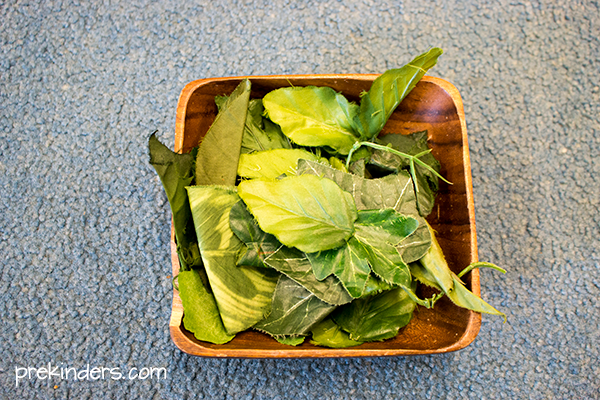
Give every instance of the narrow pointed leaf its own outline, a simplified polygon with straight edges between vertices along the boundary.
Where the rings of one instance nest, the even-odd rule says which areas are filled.
[[[312,293],[307,290],[302,286],[286,276],[282,275],[279,280],[273,296],[272,306],[272,310],[268,317],[256,324],[254,328],[267,333],[273,336],[296,336],[308,333],[311,327],[326,317],[336,307],[320,300]]]
[[[347,154],[353,144],[357,141],[358,137],[354,130],[353,121],[357,111],[357,106],[349,101],[342,95],[327,87],[288,87],[275,90],[267,94],[263,99],[263,104],[268,117],[274,122],[281,126],[283,133],[296,143],[303,146],[328,146],[343,154]]]
[[[202,262],[199,251],[188,198],[185,188],[193,182],[194,161],[196,156],[197,148],[186,154],[179,154],[172,151],[159,141],[154,133],[149,138],[148,148],[150,158],[149,162],[155,169],[161,181],[171,208],[179,261],[182,270],[188,270],[194,266],[201,266]]]
[[[251,85],[249,80],[245,79],[238,86],[229,97],[221,109],[200,145],[196,160],[195,181],[197,185],[218,185],[235,186],[237,171],[241,145],[244,132]]]
[[[227,334],[234,334],[250,327],[262,319],[270,311],[272,295],[274,291],[279,274],[268,269],[245,266],[236,267],[238,254],[243,244],[230,229],[230,211],[232,207],[239,199],[234,189],[225,187],[203,186],[196,186],[187,188],[199,245],[206,271]]]
[[[198,272],[194,270],[181,271],[178,276],[178,284],[180,296],[184,310],[183,324],[186,329],[194,334],[198,340],[207,341],[211,343],[220,344],[229,342],[234,336],[227,334],[224,327],[213,295],[209,293],[204,285]]]
[[[250,211],[256,218],[262,230],[276,236],[280,242],[287,246],[294,247],[306,252],[316,252],[341,246],[354,232],[354,221],[357,217],[357,212],[351,195],[343,190],[333,181],[310,175],[286,177],[276,181],[251,180],[241,182],[238,187],[238,192]]]
[[[393,112],[400,103],[416,85],[426,72],[436,64],[438,58],[442,53],[442,49],[434,48],[417,57],[406,65],[398,69],[390,69],[376,79],[367,93],[361,97],[360,108],[354,120],[355,127],[360,132],[361,140],[371,140],[378,135]]]
[[[493,307],[474,294],[466,288],[457,276],[453,274],[454,290],[445,294],[450,298],[452,302],[460,307],[469,309],[470,310],[483,313],[502,316],[506,321],[506,315]]]

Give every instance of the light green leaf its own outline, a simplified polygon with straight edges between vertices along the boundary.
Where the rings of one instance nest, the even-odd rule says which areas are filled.
[[[241,182],[238,187],[238,192],[250,211],[256,218],[262,230],[276,236],[280,242],[287,246],[294,247],[306,252],[316,252],[341,246],[354,232],[354,221],[357,217],[357,212],[351,195],[343,190],[331,180],[309,175],[286,177],[277,181],[251,180]]]
[[[312,328],[312,339],[310,342],[315,345],[333,348],[344,348],[358,346],[364,342],[357,341],[350,339],[348,333],[344,332],[331,318],[327,318]]]
[[[378,135],[395,109],[414,87],[427,71],[435,65],[438,57],[442,54],[442,50],[438,48],[433,48],[427,52],[417,57],[406,65],[398,69],[390,69],[376,79],[367,93],[361,97],[360,108],[354,119],[354,124],[362,140],[371,140]]]
[[[280,125],[283,133],[296,143],[303,146],[328,146],[343,154],[347,154],[352,145],[357,141],[358,137],[354,130],[353,123],[357,110],[357,106],[349,101],[342,95],[327,87],[288,87],[275,90],[267,94],[263,99],[263,104],[267,115],[274,122]]]
[[[347,305],[339,308],[332,316],[333,320],[344,330],[349,333],[349,338],[356,341],[378,341],[391,338],[397,335],[400,329],[410,322],[416,304],[403,289],[397,288],[368,298],[358,299]]]
[[[275,337],[276,340],[280,343],[286,345],[292,346],[296,346],[300,345],[305,341],[306,337],[304,336],[284,336],[282,337]]]
[[[180,296],[184,310],[183,324],[186,329],[194,334],[198,340],[207,341],[211,343],[220,344],[229,342],[234,336],[227,334],[224,327],[213,295],[209,293],[204,285],[198,272],[194,270],[180,272],[177,278]]]
[[[196,160],[195,181],[197,185],[219,185],[234,186],[236,181],[238,163],[248,107],[251,84],[249,80],[244,79],[233,92],[221,109],[210,128],[201,142]]]
[[[229,219],[232,206],[240,200],[235,191],[226,187],[204,186],[187,187],[200,250],[212,291],[214,295],[227,334],[234,334],[250,327],[262,319],[270,311],[272,295],[274,291],[279,274],[268,269],[245,266],[236,267],[236,263],[239,251],[243,245],[230,229]]]
[[[286,276],[282,275],[279,280],[273,296],[272,306],[272,310],[268,317],[254,325],[254,328],[261,331],[276,337],[281,336],[295,336],[307,334],[312,326],[326,317],[336,306],[328,304],[320,300],[312,293],[307,290],[302,286]]]
[[[506,322],[506,315],[493,307],[474,294],[466,288],[457,276],[453,274],[454,290],[446,294],[452,302],[460,307],[469,309],[470,310],[483,313],[502,316]]]
[[[437,285],[446,293],[452,291],[454,285],[451,271],[446,261],[442,250],[435,236],[433,229],[427,222],[427,226],[431,236],[431,246],[427,253],[419,260],[420,263],[428,273],[428,276],[433,277]]]
[[[353,300],[338,279],[334,276],[330,276],[321,281],[317,280],[313,272],[310,262],[305,253],[293,248],[283,246],[264,260],[265,264],[287,276],[304,287],[318,298],[326,303],[334,305],[339,305],[348,303]]]
[[[259,151],[249,154],[241,154],[239,159],[238,172],[237,172],[240,177],[249,179],[258,178],[274,179],[284,174],[291,175],[295,175],[298,162],[299,159],[305,159],[319,162],[319,157],[303,149],[274,149],[272,150]]]

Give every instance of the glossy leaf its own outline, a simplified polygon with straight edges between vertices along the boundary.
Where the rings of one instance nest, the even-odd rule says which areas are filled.
[[[362,140],[371,140],[378,135],[395,109],[414,87],[427,71],[435,65],[438,57],[442,54],[442,50],[438,48],[434,48],[420,55],[406,65],[398,69],[390,69],[376,79],[367,93],[361,97],[360,108],[354,119],[355,126],[359,133]]]
[[[242,139],[244,132],[251,85],[249,80],[244,79],[233,92],[222,107],[200,145],[196,160],[195,181],[197,185],[217,185],[234,186],[236,181],[238,164]]]
[[[244,265],[260,267],[269,267],[264,263],[264,259],[281,247],[281,243],[274,236],[262,231],[254,218],[247,209],[243,201],[240,200],[232,206],[230,213],[230,228],[234,233],[246,246],[241,249],[239,255],[237,262],[238,265]]]
[[[264,260],[265,264],[285,275],[301,285],[321,300],[332,305],[339,305],[349,303],[352,298],[337,278],[332,275],[321,281],[317,280],[313,272],[312,267],[305,253],[293,248],[283,246]]]
[[[403,289],[398,288],[370,297],[356,300],[351,303],[336,310],[332,317],[335,322],[344,330],[349,333],[349,338],[356,341],[378,341],[394,337],[398,334],[399,330],[410,322],[416,304]]]
[[[159,141],[154,133],[149,138],[148,148],[150,158],[149,162],[155,169],[161,181],[171,208],[179,261],[182,271],[188,270],[195,266],[201,266],[202,262],[198,247],[189,201],[185,187],[193,183],[194,161],[196,156],[197,148],[186,154],[179,154],[172,151]]]
[[[213,295],[209,293],[202,280],[198,272],[194,270],[181,271],[177,277],[180,296],[184,310],[183,324],[186,329],[194,334],[198,340],[207,341],[211,343],[220,344],[229,342],[234,336],[227,334],[224,327]]]
[[[333,181],[310,175],[286,177],[276,181],[252,180],[241,182],[238,187],[238,192],[250,211],[256,218],[262,230],[276,236],[280,242],[287,246],[294,247],[306,252],[313,252],[325,250],[341,246],[354,232],[354,221],[357,217],[357,212],[351,195],[343,190]]]
[[[327,318],[312,328],[312,339],[310,342],[315,345],[333,348],[344,348],[358,346],[364,342],[357,341],[350,339],[348,333],[343,331],[331,318]]]
[[[187,187],[192,212],[200,249],[209,281],[227,334],[234,334],[250,327],[262,319],[270,310],[272,297],[279,274],[268,269],[245,266],[236,267],[237,256],[243,244],[234,234],[230,228],[230,211],[232,207],[239,199],[234,189],[225,187],[205,186]]]
[[[319,162],[319,157],[303,149],[274,149],[270,150],[260,151],[249,154],[241,154],[238,167],[238,176],[249,179],[258,178],[274,179],[284,174],[289,175],[295,175],[299,158]]]
[[[283,336],[296,336],[308,333],[311,327],[326,317],[336,307],[320,300],[312,293],[307,290],[301,285],[284,275],[282,275],[279,280],[273,296],[272,305],[272,310],[268,317],[256,324],[254,328],[276,337]]]
[[[266,113],[271,120],[279,125],[286,136],[290,138],[293,142],[303,146],[327,146],[342,154],[347,154],[352,145],[357,141],[358,137],[354,129],[353,123],[358,107],[353,103],[348,102],[344,96],[327,87],[310,87],[288,87],[275,90],[267,94],[263,99],[263,103]]]

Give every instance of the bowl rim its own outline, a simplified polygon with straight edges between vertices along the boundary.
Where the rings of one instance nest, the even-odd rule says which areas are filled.
[[[205,347],[191,340],[182,330],[183,308],[179,294],[174,286],[171,315],[169,325],[170,335],[175,345],[182,351],[190,355],[214,358],[326,358],[375,357],[438,354],[457,351],[469,346],[476,339],[481,327],[481,313],[470,311],[465,331],[459,339],[449,346],[433,349],[372,349],[356,347],[342,349],[320,348],[292,351],[285,349],[238,349]],[[292,74],[288,75],[260,75],[205,78],[192,81],[183,88],[179,97],[176,113],[174,152],[182,153],[184,139],[186,111],[192,94],[200,87],[209,83],[258,79],[264,80],[287,79],[301,80],[308,79],[337,79],[342,80],[347,79],[372,81],[381,74]],[[456,108],[461,128],[464,174],[468,214],[471,230],[469,246],[471,250],[471,262],[478,261],[477,241],[471,167],[463,102],[458,89],[451,83],[441,78],[426,75],[420,80],[437,85],[450,96]],[[175,241],[174,229],[171,223],[171,250],[172,276],[176,277],[180,268]],[[480,274],[477,268],[471,271],[471,291],[480,297]]]

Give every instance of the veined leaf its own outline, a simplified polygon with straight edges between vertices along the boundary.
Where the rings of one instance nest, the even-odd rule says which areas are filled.
[[[200,249],[209,281],[227,334],[234,334],[250,327],[262,319],[270,311],[272,295],[274,291],[278,277],[277,273],[268,269],[245,266],[236,267],[237,256],[243,244],[230,229],[230,211],[232,206],[240,200],[233,188],[209,186],[195,186],[187,188],[192,212]]]
[[[281,243],[272,235],[262,231],[254,218],[247,209],[243,201],[240,200],[232,206],[230,213],[230,228],[239,239],[247,246],[241,250],[237,262],[238,265],[245,265],[259,267],[269,267],[264,263],[264,259],[281,247]]]
[[[460,307],[469,309],[470,310],[483,313],[502,316],[506,322],[506,315],[493,307],[474,294],[466,288],[457,276],[453,274],[454,290],[445,294],[450,298],[452,302]]]
[[[312,328],[312,338],[311,343],[315,345],[333,348],[344,348],[357,346],[363,343],[363,342],[352,340],[347,333],[342,330],[331,318],[327,318]]]
[[[430,233],[423,218],[419,214],[415,205],[415,194],[413,185],[409,174],[403,171],[377,179],[367,179],[331,168],[325,165],[306,160],[298,160],[298,174],[312,174],[333,180],[344,190],[351,194],[358,210],[385,209],[391,208],[402,214],[416,219],[419,225],[416,231],[396,246],[398,251],[406,263],[418,260],[427,252],[431,243]]]
[[[341,246],[354,232],[354,221],[357,217],[357,212],[351,195],[343,190],[333,181],[310,175],[291,176],[275,181],[251,180],[241,182],[238,187],[238,192],[250,211],[256,218],[262,230],[276,236],[280,242],[287,246],[294,247],[306,252],[316,252]]]
[[[362,140],[371,140],[378,135],[393,112],[400,103],[416,85],[429,69],[435,65],[438,57],[442,54],[442,49],[434,48],[417,57],[406,65],[398,69],[390,69],[376,79],[367,93],[361,97],[360,108],[354,119],[354,124]]]
[[[433,208],[436,194],[439,188],[439,178],[432,172],[418,163],[415,163],[415,172],[417,180],[415,187],[417,203],[417,207],[421,216],[425,217],[430,214]],[[378,143],[392,146],[392,148],[401,152],[412,155],[417,155],[429,150],[427,142],[427,131],[422,131],[410,135],[390,134],[379,137]],[[409,160],[392,153],[375,149],[372,153],[369,163],[393,172],[397,172],[402,169],[408,169],[410,164]],[[418,158],[439,173],[440,171],[440,164],[431,153],[426,153]],[[417,185],[419,190],[416,189]]]
[[[416,304],[403,289],[397,288],[368,298],[358,299],[347,305],[339,308],[332,316],[333,320],[344,330],[349,333],[349,338],[356,341],[381,341],[396,336],[401,328],[409,323]]]
[[[306,159],[317,162],[319,161],[319,157],[303,149],[275,149],[271,150],[259,151],[249,154],[241,154],[238,167],[238,176],[249,179],[258,178],[274,179],[284,174],[291,175],[295,175],[298,162],[299,159]]]
[[[193,181],[194,161],[196,156],[197,148],[186,154],[179,154],[172,151],[163,144],[152,134],[149,139],[148,147],[150,158],[149,162],[155,169],[161,181],[171,208],[179,261],[183,271],[188,270],[195,266],[201,266],[202,262],[199,250],[187,193],[185,187],[190,185]]]
[[[336,306],[328,304],[320,300],[312,293],[307,290],[302,286],[286,276],[282,275],[277,284],[273,297],[272,306],[272,310],[268,317],[254,325],[254,328],[267,333],[273,336],[295,336],[307,334],[312,326],[326,317]]]
[[[357,141],[358,137],[354,130],[353,121],[357,112],[357,105],[351,103],[342,95],[327,87],[310,87],[288,87],[275,90],[267,94],[263,99],[265,111],[270,119],[281,126],[283,133],[296,143],[303,146],[328,146],[343,154],[347,154],[352,146]]]
[[[359,211],[357,219],[355,223],[355,236],[364,242],[376,246],[383,244],[388,244],[392,246],[396,246],[409,236],[414,233],[419,224],[415,218],[401,214],[393,209],[379,209],[375,210],[367,210]]]
[[[265,264],[287,276],[304,287],[322,301],[332,305],[339,305],[349,303],[353,299],[344,288],[338,279],[332,275],[321,281],[317,280],[313,272],[310,262],[305,253],[293,248],[283,246],[264,260]]]
[[[454,285],[451,271],[446,261],[442,250],[435,236],[433,229],[427,222],[427,226],[431,236],[431,246],[427,253],[419,260],[420,263],[434,280],[441,289],[446,293],[448,293],[452,291]]]
[[[198,272],[194,270],[181,271],[177,277],[178,281],[179,292],[184,310],[183,324],[188,331],[192,332],[198,340],[207,341],[211,343],[220,344],[229,342],[234,336],[227,334],[224,327],[213,295],[209,293],[204,285]]]
[[[200,145],[196,160],[195,181],[197,185],[219,185],[234,186],[236,181],[238,162],[248,107],[251,84],[248,79],[244,79],[233,92],[222,107]]]

